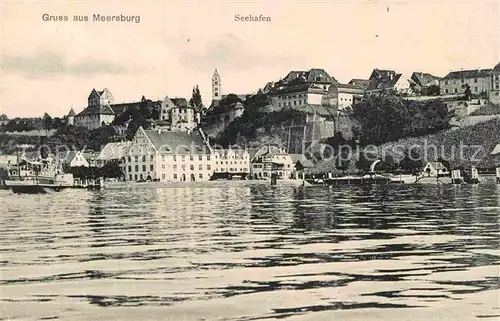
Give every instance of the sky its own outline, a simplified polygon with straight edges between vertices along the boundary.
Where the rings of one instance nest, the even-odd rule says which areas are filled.
[[[0,112],[12,117],[38,117],[47,112],[53,117],[62,117],[73,107],[77,114],[87,106],[87,98],[92,89],[109,88],[115,99],[115,103],[138,101],[143,95],[148,99],[163,100],[165,96],[190,98],[193,86],[199,85],[205,106],[211,103],[211,79],[215,67],[220,72],[223,94],[233,93],[242,94],[255,92],[269,81],[278,80],[292,70],[324,69],[337,80],[345,83],[354,78],[368,78],[374,68],[391,69],[409,76],[414,71],[425,71],[441,77],[453,70],[483,68],[491,68],[500,61],[500,1],[348,1],[140,1],[110,1],[77,2],[57,1],[1,1],[1,36]],[[92,22],[93,14],[140,16],[140,22]],[[271,17],[271,22],[235,21],[235,15]],[[42,14],[68,17],[68,21],[43,21]],[[89,16],[89,22],[72,21],[75,16]]]

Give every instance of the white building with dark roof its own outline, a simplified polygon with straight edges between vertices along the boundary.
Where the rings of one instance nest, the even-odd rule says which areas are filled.
[[[125,167],[125,176],[128,181],[150,180],[169,181],[206,181],[210,179],[214,171],[213,164],[213,157],[211,157],[211,148],[208,146],[201,133],[197,131],[167,131],[160,128],[149,130],[144,130],[141,126],[132,141],[127,152]]]
[[[156,126],[166,131],[192,131],[197,127],[200,121],[200,111],[194,107],[190,106],[185,98],[170,98],[166,95],[161,105],[160,119],[156,122]]]

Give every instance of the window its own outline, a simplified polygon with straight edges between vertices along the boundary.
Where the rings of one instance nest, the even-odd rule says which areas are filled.
[[[130,161],[131,163],[131,157],[129,155],[127,159],[129,163]]]
[[[138,162],[138,156],[135,156],[135,162]]]
[[[203,158],[202,155],[199,155],[198,158],[199,161],[202,161]]]
[[[182,165],[182,170],[185,171],[185,165]]]
[[[142,156],[142,162],[145,162],[146,161],[146,157],[144,156]]]
[[[173,155],[173,161],[177,161],[176,155]]]
[[[173,177],[175,179],[177,179],[177,174],[174,174]]]
[[[166,174],[162,174],[162,179],[164,180],[166,176],[164,175]]]
[[[152,155],[150,155],[150,161],[152,162],[154,160],[154,156]]]
[[[173,166],[173,170],[176,171],[177,170],[177,166],[175,163]]]
[[[162,161],[165,161],[165,155],[162,155],[161,158]]]
[[[193,155],[190,155],[190,161],[193,161],[194,160]]]
[[[165,169],[165,164],[162,164],[161,168],[164,169]],[[152,164],[151,166],[153,166]]]
[[[203,174],[200,173],[199,176],[200,180],[201,179],[203,178]]]
[[[209,163],[207,166],[207,170],[211,171],[209,170],[211,170],[211,166]]]
[[[185,155],[182,155],[181,158],[182,161],[185,161]]]
[[[132,181],[132,178],[133,180],[131,173],[129,176],[129,180]]]
[[[443,83],[446,85],[448,85],[448,80],[447,80]]]
[[[474,80],[474,83],[477,83],[478,81],[476,77]]]
[[[128,171],[131,172],[132,171],[132,167],[130,164],[128,167]]]
[[[135,172],[138,172],[139,170],[139,165],[135,165]]]
[[[199,168],[200,171],[203,170],[203,164],[202,166],[200,163]]]
[[[193,171],[194,171],[194,165],[190,165],[190,170]]]
[[[207,160],[210,161],[210,155],[207,155]]]
[[[446,94],[450,92],[448,91],[450,90],[446,89],[444,91]]]
[[[145,172],[146,170],[146,165],[142,165],[142,171]]]
[[[500,89],[500,84],[498,83],[495,84],[495,89],[498,89],[496,90]]]
[[[142,181],[143,177],[143,174],[140,174],[140,178]]]
[[[151,172],[154,171],[154,166],[152,163],[150,166],[150,170]]]
[[[454,88],[453,91],[455,93],[457,93],[457,88]]]
[[[136,180],[138,179],[137,174],[134,175],[134,176],[135,181]]]
[[[217,166],[218,162],[218,161],[216,161],[215,163]]]
[[[474,91],[477,92],[479,91],[479,89],[476,85],[476,87],[474,87]]]

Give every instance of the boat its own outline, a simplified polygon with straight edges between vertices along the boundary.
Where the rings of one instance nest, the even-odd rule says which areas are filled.
[[[99,190],[104,187],[103,179],[99,178],[95,180],[89,179],[82,180],[78,179],[74,179],[73,174],[64,172],[61,163],[51,158],[40,159],[35,161],[31,161],[25,158],[21,159],[18,158],[17,164],[8,169],[9,178],[5,180],[5,184],[13,193],[34,194],[39,194],[57,192],[69,188],[73,188],[95,190]]]
[[[72,186],[74,181],[72,174],[64,173],[60,165],[51,158],[48,158],[37,161],[30,161],[26,159],[18,160],[17,164],[14,168],[9,168],[9,176],[7,180],[5,180],[5,185],[11,189],[15,193],[26,193],[30,194],[47,193],[58,191]]]

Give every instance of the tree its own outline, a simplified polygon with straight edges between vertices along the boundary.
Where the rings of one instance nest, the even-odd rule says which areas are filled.
[[[419,152],[414,149],[407,149],[405,152],[405,157],[400,161],[400,165],[401,169],[408,171],[413,172],[420,170],[423,166],[423,160]]]
[[[48,113],[44,113],[43,120],[43,128],[47,131],[51,129],[52,129],[53,125],[53,121],[51,117]]]
[[[189,102],[189,106],[201,109],[202,105],[203,107],[202,100],[202,99],[200,91],[198,85],[197,85],[193,88],[192,92],[192,96]]]
[[[472,93],[471,94],[471,90],[469,84],[466,84],[461,87],[464,88],[465,88],[464,95],[464,99],[468,101],[470,101]]]

